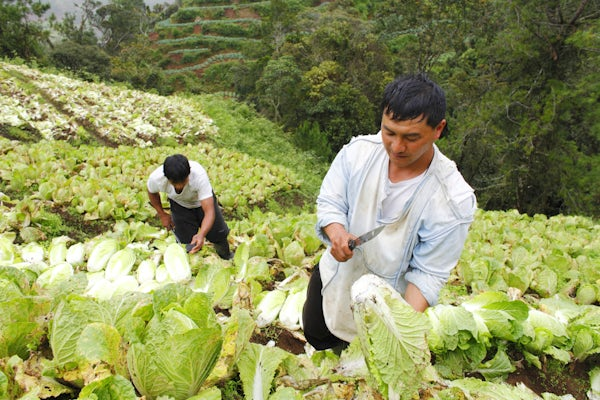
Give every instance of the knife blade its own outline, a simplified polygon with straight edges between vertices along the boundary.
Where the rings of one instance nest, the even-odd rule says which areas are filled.
[[[360,236],[356,239],[351,239],[348,241],[348,245],[350,249],[351,250],[367,242],[375,237],[382,231],[385,226],[386,225],[380,225],[374,229]]]

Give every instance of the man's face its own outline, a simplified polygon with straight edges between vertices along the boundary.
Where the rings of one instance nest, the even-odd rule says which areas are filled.
[[[446,119],[442,120],[435,128],[430,127],[421,116],[411,120],[400,121],[392,120],[390,115],[384,113],[382,119],[381,128],[383,144],[388,154],[390,161],[390,171],[395,170],[413,170],[420,173],[426,169],[431,161],[433,154],[433,144],[440,136],[446,124]]]
[[[174,188],[177,194],[180,194],[189,181],[189,177],[187,177],[184,181],[180,182],[174,182],[169,180],[169,182]]]

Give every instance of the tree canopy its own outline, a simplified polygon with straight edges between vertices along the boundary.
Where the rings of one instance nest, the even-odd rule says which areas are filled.
[[[142,0],[81,0],[81,20],[69,15],[52,25],[60,39],[50,39],[50,31],[41,22],[48,6],[33,0],[0,1],[0,47],[3,56],[47,61],[57,66],[101,77],[128,82],[134,87],[166,94],[177,90],[232,93],[292,133],[297,144],[330,159],[352,136],[377,133],[380,117],[379,101],[384,85],[400,74],[426,72],[447,91],[450,134],[438,143],[444,152],[455,160],[469,183],[475,188],[480,206],[485,209],[515,209],[527,213],[600,215],[600,107],[600,3],[592,0],[512,0],[508,2],[489,0],[428,1],[392,0],[340,0],[326,3],[307,0],[256,2],[220,1],[218,5],[190,0],[156,6],[151,11]],[[174,58],[183,60],[181,70],[174,70],[170,64]],[[165,40],[149,39],[160,34]]]

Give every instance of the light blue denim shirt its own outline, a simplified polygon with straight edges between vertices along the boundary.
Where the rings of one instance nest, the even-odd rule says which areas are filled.
[[[447,281],[461,254],[477,206],[473,189],[467,184],[453,162],[443,155],[436,146],[432,162],[419,185],[405,205],[401,215],[393,220],[382,219],[382,203],[386,196],[385,185],[388,175],[389,159],[379,134],[356,137],[338,153],[323,181],[317,201],[317,233],[324,243],[331,244],[321,228],[333,223],[340,223],[350,232],[359,235],[382,224],[388,225],[375,239],[355,249],[353,258],[346,262],[340,263],[331,256],[329,246],[320,261],[320,270],[323,283],[323,292],[325,320],[331,332],[342,339],[351,341],[355,333],[350,306],[350,286],[364,273],[373,273],[383,278],[403,295],[409,281],[419,289],[430,305],[436,305],[440,290]]]

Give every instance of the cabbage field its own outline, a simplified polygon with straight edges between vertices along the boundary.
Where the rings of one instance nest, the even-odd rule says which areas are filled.
[[[313,229],[316,218],[312,204],[276,207],[276,200],[307,189],[310,173],[220,144],[219,136],[226,134],[192,97],[163,97],[104,84],[86,82],[14,64],[0,63],[0,358],[0,399],[117,399],[121,400],[256,399],[600,399],[600,224],[583,216],[526,216],[514,211],[478,211],[460,260],[437,305],[422,313],[414,312],[395,291],[375,277],[366,275],[352,288],[353,312],[359,331],[357,339],[343,352],[316,351],[305,342],[300,315],[310,272],[324,250]],[[149,173],[169,155],[178,151],[205,165],[231,229],[230,242],[236,251],[233,260],[220,260],[209,243],[197,254],[188,255],[172,234],[161,228],[148,201],[145,184]]]

